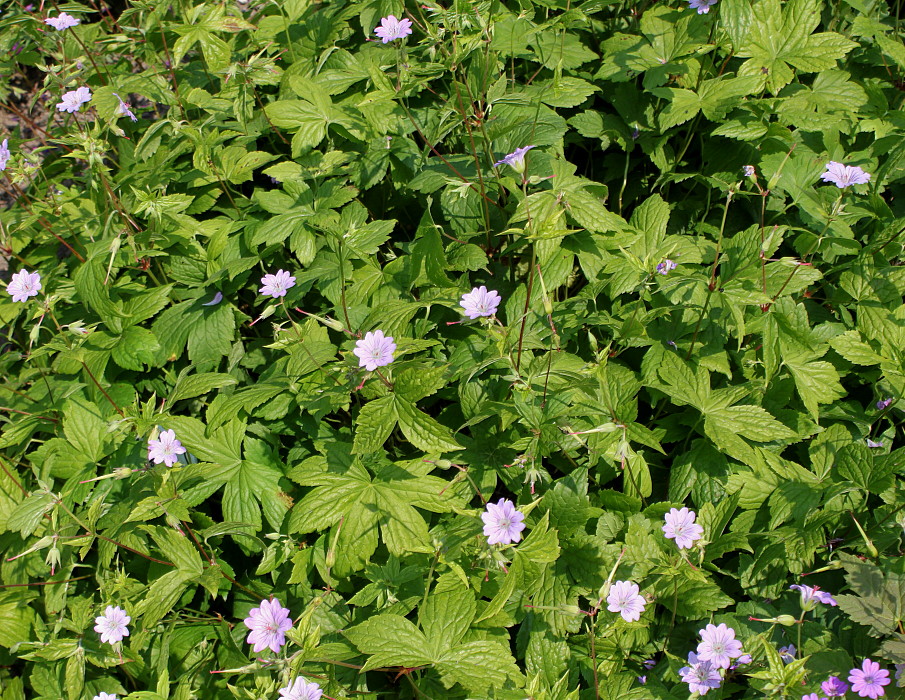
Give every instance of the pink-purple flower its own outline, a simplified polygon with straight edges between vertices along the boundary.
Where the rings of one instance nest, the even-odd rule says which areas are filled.
[[[879,400],[875,404],[877,409],[882,411],[889,407],[892,403],[894,399],[891,397]]]
[[[608,610],[620,614],[624,620],[631,622],[639,620],[646,606],[646,601],[640,594],[638,585],[630,581],[618,581],[613,584],[607,597]]]
[[[821,697],[816,693],[811,693],[802,696],[802,700],[827,700],[827,698]]]
[[[869,659],[864,659],[861,668],[852,669],[848,678],[852,691],[857,693],[861,697],[877,698],[885,695],[885,690],[883,686],[887,685],[891,682],[888,671],[881,669],[879,664]]]
[[[495,290],[489,290],[484,286],[472,288],[470,292],[463,295],[460,302],[461,306],[465,311],[465,315],[471,319],[495,315],[501,299],[500,295]]]
[[[164,430],[159,435],[158,440],[149,440],[148,445],[148,459],[153,461],[156,464],[164,463],[167,467],[172,467],[178,460],[178,455],[186,453],[186,449],[177,438],[173,430]]]
[[[11,153],[8,147],[8,139],[4,139],[0,145],[0,171],[4,171],[11,156]]]
[[[848,684],[843,681],[839,678],[835,676],[832,676],[821,684],[821,691],[828,697],[844,697],[849,688]]]
[[[118,697],[114,694],[110,694],[102,692],[95,696],[94,696],[93,700],[118,700]]]
[[[385,44],[396,39],[400,39],[412,34],[412,21],[406,18],[398,19],[393,15],[390,15],[381,19],[381,24],[373,31],[382,41]]]
[[[803,585],[794,584],[790,586],[790,590],[796,590],[800,592],[801,600],[801,606],[804,611],[809,611],[815,608],[818,603],[836,607],[837,603],[831,594],[825,591],[818,590],[818,587],[812,587]]]
[[[298,677],[289,685],[280,689],[279,692],[282,700],[320,700],[323,694],[323,692],[318,684],[314,682],[307,682],[302,677]]]
[[[96,617],[94,631],[101,635],[101,642],[106,643],[114,644],[122,641],[122,639],[130,634],[127,626],[131,621],[131,617],[122,609],[118,606],[107,606],[103,615]]]
[[[743,172],[746,177],[754,177],[756,173],[755,167],[752,165],[744,165],[743,168]]]
[[[512,167],[518,172],[523,174],[525,170],[525,156],[528,151],[536,147],[533,144],[528,146],[516,148],[513,152],[508,154],[494,164],[495,168],[501,165],[508,165]]]
[[[778,649],[778,653],[784,664],[788,664],[794,661],[796,657],[797,650],[794,644],[790,644],[787,646],[783,646]]]
[[[662,529],[666,538],[675,540],[678,549],[687,549],[692,547],[695,541],[701,538],[703,534],[703,527],[695,522],[696,514],[686,507],[680,509],[673,508],[664,516],[665,524]]]
[[[62,95],[62,101],[56,105],[58,111],[71,113],[75,113],[80,109],[81,105],[90,101],[92,96],[90,89],[84,86],[76,89],[77,90],[67,92]]]
[[[727,669],[730,665],[732,659],[740,657],[743,652],[741,642],[735,639],[735,630],[722,623],[718,626],[710,624],[698,632],[703,637],[697,648],[697,655],[699,659],[711,662],[715,667]]]
[[[841,188],[845,188],[857,184],[865,184],[870,181],[871,175],[860,168],[856,166],[847,166],[834,160],[826,164],[826,170],[821,177],[823,181],[832,183]]]
[[[7,286],[7,293],[11,295],[13,302],[26,302],[29,298],[38,294],[42,287],[40,274],[37,272],[30,273],[24,269],[12,275],[10,281]]]
[[[664,276],[677,267],[677,263],[670,259],[665,259],[656,266],[656,272]]]
[[[698,14],[704,14],[709,13],[710,8],[716,4],[718,0],[689,0],[689,9],[696,9]]]
[[[484,523],[483,533],[488,539],[488,544],[508,544],[520,542],[522,536],[521,533],[525,528],[523,521],[525,515],[516,509],[514,504],[511,500],[501,498],[497,504],[487,502],[486,510],[481,516]]]
[[[269,647],[276,654],[285,643],[285,634],[292,626],[292,621],[289,615],[289,609],[283,608],[277,598],[270,601],[262,601],[260,607],[251,609],[247,618],[243,622],[247,628],[251,630],[246,640],[248,644],[253,644],[253,652],[258,653]]]
[[[699,659],[697,654],[690,652],[688,656],[688,666],[682,667],[679,671],[682,682],[688,684],[690,692],[706,695],[708,691],[720,687],[721,677],[719,671],[711,662]]]
[[[377,330],[373,332],[367,332],[364,338],[357,341],[353,354],[359,358],[359,366],[365,368],[369,371],[373,371],[377,368],[390,364],[393,360],[393,354],[397,348],[393,337],[384,335],[383,331]]]
[[[289,289],[295,285],[296,278],[286,271],[280,269],[274,274],[267,274],[262,277],[261,282],[260,294],[264,295],[268,295],[274,298],[284,297]]]
[[[123,116],[128,116],[133,122],[137,122],[137,118],[134,114],[129,108],[127,104],[123,101],[117,93],[111,93],[117,98],[119,103],[117,109],[116,114]]]
[[[58,31],[64,30],[76,26],[80,23],[80,20],[62,11],[57,17],[49,17],[44,19],[44,23],[52,27]]]

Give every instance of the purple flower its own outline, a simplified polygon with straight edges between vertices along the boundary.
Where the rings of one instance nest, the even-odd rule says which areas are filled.
[[[484,524],[483,533],[488,539],[488,544],[510,544],[521,541],[521,532],[525,529],[525,525],[522,521],[525,517],[520,511],[516,510],[514,503],[510,500],[501,498],[497,504],[487,503],[486,512],[481,515]]]
[[[821,697],[816,693],[809,693],[811,694],[804,695],[802,696],[802,700],[828,700],[825,698]]]
[[[837,677],[832,676],[821,684],[821,691],[828,697],[844,697],[849,688],[848,684]]]
[[[101,642],[113,644],[121,642],[124,637],[129,636],[129,631],[127,625],[131,622],[131,618],[124,610],[117,606],[107,606],[103,615],[96,617],[94,631],[101,635]]]
[[[743,168],[743,172],[746,177],[754,177],[756,173],[754,165],[744,165]]]
[[[8,147],[8,139],[4,139],[0,145],[0,171],[4,171],[11,156],[11,153]]]
[[[283,700],[320,700],[323,694],[323,692],[318,684],[314,682],[308,683],[302,677],[297,677],[294,681],[287,686],[279,690],[280,695]]]
[[[718,626],[710,624],[698,632],[703,637],[697,648],[697,655],[699,659],[711,662],[715,668],[729,668],[732,659],[742,656],[742,643],[735,639],[735,630],[722,623]]]
[[[89,88],[83,86],[73,91],[67,92],[63,94],[61,102],[56,105],[58,111],[71,113],[75,113],[80,109],[81,105],[90,101],[92,96]]]
[[[56,18],[49,17],[44,19],[44,23],[59,31],[76,26],[80,23],[80,20],[62,11]]]
[[[790,590],[796,590],[800,592],[801,598],[801,606],[804,611],[809,611],[815,608],[817,603],[820,603],[831,606],[836,606],[837,603],[830,593],[821,590],[817,587],[812,587],[803,585],[794,584],[790,586]]]
[[[369,371],[373,371],[378,367],[385,366],[391,363],[397,346],[392,336],[385,336],[381,329],[373,332],[367,332],[364,338],[356,341],[356,347],[353,352],[359,359],[359,366],[365,368]]]
[[[796,647],[792,644],[779,648],[778,652],[782,660],[786,664],[788,664],[795,660],[795,658],[797,651]]]
[[[646,606],[646,600],[640,595],[638,585],[630,581],[618,581],[613,584],[607,597],[608,611],[617,612],[628,622],[638,621]]]
[[[679,671],[682,682],[688,684],[690,692],[705,695],[710,689],[719,688],[721,681],[721,677],[719,672],[709,661],[701,660],[694,652],[690,652],[688,656],[688,666],[683,667]]]
[[[485,286],[473,288],[470,292],[463,295],[460,302],[461,306],[465,311],[465,315],[471,319],[490,316],[495,314],[501,299],[500,295],[494,290],[488,291]]]
[[[95,696],[94,696],[93,700],[119,700],[115,694],[110,694],[102,692]]]
[[[879,448],[883,447],[883,441],[875,441],[867,437],[866,443],[869,448]]]
[[[30,273],[24,269],[12,275],[10,281],[7,286],[7,293],[11,295],[13,302],[26,302],[31,296],[36,296],[42,287],[40,274],[38,272]]]
[[[202,306],[214,306],[218,304],[222,301],[223,297],[223,292],[217,291],[211,301],[202,304]]]
[[[385,44],[396,39],[400,39],[412,34],[412,24],[411,20],[405,18],[401,19],[397,19],[394,15],[390,15],[381,19],[381,25],[373,31],[382,41]]]
[[[662,262],[656,266],[656,272],[664,276],[677,267],[677,263],[670,259],[666,259]]]
[[[248,644],[253,644],[253,652],[258,653],[269,647],[274,653],[278,653],[285,642],[285,634],[292,626],[292,621],[289,616],[289,610],[282,607],[278,599],[274,598],[270,601],[262,601],[260,607],[251,609],[247,618],[243,622],[251,631],[246,640]]]
[[[890,684],[889,672],[880,668],[879,664],[869,659],[864,659],[861,669],[851,669],[848,679],[852,686],[852,690],[862,697],[868,697],[874,699],[886,695],[883,686]]]
[[[176,437],[174,430],[164,430],[159,435],[159,440],[149,440],[148,445],[148,459],[153,460],[155,464],[159,464],[163,463],[168,467],[172,467],[178,460],[178,455],[186,453],[186,449]]]
[[[259,293],[263,295],[268,295],[274,298],[284,297],[289,289],[295,285],[296,278],[280,268],[276,274],[267,274],[262,277],[261,282],[262,286]]]
[[[889,407],[892,403],[894,399],[891,397],[877,401],[875,405],[878,410],[884,410]]]
[[[716,4],[717,0],[689,0],[689,9],[693,9],[697,10],[698,14],[704,14],[709,13],[710,8]]]
[[[514,151],[495,163],[494,166],[497,167],[504,164],[512,167],[518,172],[523,174],[525,170],[525,156],[528,151],[536,147],[533,144],[528,146],[518,148]]]
[[[111,93],[117,98],[119,102],[116,114],[123,116],[129,116],[133,122],[137,122],[137,118],[134,114],[129,108],[127,104],[123,101],[117,93]]]
[[[681,510],[673,508],[664,516],[665,524],[662,529],[666,538],[675,540],[678,549],[686,549],[692,547],[694,542],[702,537],[703,527],[695,523],[696,514],[684,506]]]
[[[826,171],[822,174],[821,179],[826,182],[830,182],[841,188],[845,188],[857,184],[867,184],[872,176],[856,166],[847,166],[839,162],[831,161],[826,166]]]
[[[729,670],[734,670],[739,667],[745,665],[752,663],[753,659],[750,654],[744,653],[736,659],[735,662],[730,665]]]

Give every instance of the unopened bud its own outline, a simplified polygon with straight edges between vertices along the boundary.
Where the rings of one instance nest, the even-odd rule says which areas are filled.
[[[128,477],[132,474],[134,470],[128,467],[118,467],[113,470],[113,476],[117,479],[124,479]]]

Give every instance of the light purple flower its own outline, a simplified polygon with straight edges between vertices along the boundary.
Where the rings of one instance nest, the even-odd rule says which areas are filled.
[[[821,177],[823,181],[832,183],[841,188],[845,188],[857,184],[865,184],[870,181],[871,175],[860,168],[856,166],[847,166],[839,162],[831,161],[826,166],[826,170]]]
[[[879,448],[883,447],[883,441],[875,441],[867,437],[866,443],[869,448]]]
[[[790,586],[790,590],[796,590],[800,592],[801,598],[801,606],[803,610],[809,611],[815,608],[817,603],[820,603],[831,606],[836,606],[837,603],[831,594],[825,591],[821,591],[818,587],[812,587],[804,585],[794,584]]]
[[[804,695],[802,696],[802,700],[827,700],[826,698],[818,696],[818,694],[816,693],[809,693],[811,694]]]
[[[688,656],[688,666],[683,667],[679,671],[682,682],[688,684],[690,692],[702,695],[706,695],[710,689],[719,688],[721,681],[721,677],[719,672],[709,661],[701,660],[694,652],[690,652]]]
[[[533,144],[528,146],[516,148],[514,151],[495,163],[494,166],[497,167],[504,164],[512,167],[518,172],[523,174],[525,170],[525,156],[528,151],[536,147]]]
[[[894,399],[891,397],[879,400],[875,404],[877,409],[882,411],[889,407],[892,403]]]
[[[821,691],[828,697],[844,697],[849,688],[848,684],[837,677],[832,676],[821,684]]]
[[[42,287],[40,274],[38,272],[30,273],[24,269],[12,275],[10,281],[7,286],[7,293],[11,295],[13,302],[26,302],[29,298],[38,294]]]
[[[94,696],[93,700],[119,700],[115,694],[110,694],[102,692],[95,696]]]
[[[116,113],[121,116],[128,116],[133,122],[137,122],[137,118],[134,114],[129,108],[127,104],[123,101],[117,93],[111,93],[117,98],[119,102]]]
[[[612,612],[618,612],[625,621],[630,622],[639,620],[646,606],[646,601],[640,594],[638,585],[630,581],[618,581],[613,584],[607,597],[608,610]]]
[[[44,19],[44,23],[59,31],[76,26],[80,23],[80,20],[62,11],[57,17],[49,17]]]
[[[463,295],[460,302],[461,306],[465,311],[465,315],[471,319],[490,316],[495,314],[501,299],[500,295],[494,290],[488,291],[485,286],[473,288],[470,292]]]
[[[385,44],[396,39],[400,39],[412,34],[412,21],[406,18],[398,19],[393,15],[390,15],[381,19],[381,25],[375,28],[374,32],[382,41]]]
[[[186,453],[186,449],[176,437],[174,430],[164,430],[159,435],[159,440],[149,440],[148,445],[148,459],[153,460],[155,464],[163,463],[168,467],[172,467],[178,460],[178,455]]]
[[[689,9],[693,9],[697,10],[698,14],[704,14],[709,13],[710,8],[716,4],[717,0],[689,0]]]
[[[730,665],[729,670],[734,670],[742,666],[752,663],[753,659],[750,654],[744,653],[740,656]]]
[[[297,677],[294,681],[287,686],[279,690],[280,695],[283,700],[320,700],[323,694],[323,692],[318,684],[314,682],[308,683],[301,677]]]
[[[359,366],[365,368],[369,371],[373,371],[378,367],[385,366],[391,363],[397,346],[392,336],[385,336],[381,329],[373,332],[367,332],[364,338],[356,341],[356,347],[353,352],[359,359]]]
[[[11,153],[8,147],[8,139],[4,139],[0,145],[0,171],[4,171],[11,156]]]
[[[857,693],[861,697],[877,698],[885,695],[884,686],[890,684],[889,672],[880,668],[879,664],[869,659],[864,659],[861,669],[852,669],[848,678],[852,691]]]
[[[217,291],[211,301],[202,304],[202,306],[214,306],[220,303],[223,298],[223,294],[219,291]]]
[[[677,267],[677,263],[670,259],[666,259],[662,262],[656,266],[656,272],[664,276]]]
[[[118,606],[107,606],[103,615],[96,617],[94,631],[101,635],[101,642],[106,643],[114,644],[122,641],[122,639],[130,634],[127,626],[131,621],[131,617],[122,609]]]
[[[63,94],[61,102],[56,105],[58,111],[71,113],[75,113],[80,109],[81,105],[90,101],[92,96],[90,89],[83,86],[73,91],[67,92]]]
[[[694,542],[703,536],[703,527],[695,522],[696,514],[684,506],[681,510],[673,508],[664,516],[665,524],[662,529],[666,538],[675,540],[678,549],[692,548]]]
[[[793,644],[788,644],[790,645],[779,648],[778,653],[785,664],[788,664],[795,660],[797,649]]]
[[[754,177],[756,173],[754,165],[744,165],[743,168],[743,172],[746,177]]]
[[[524,515],[516,509],[514,504],[511,500],[501,498],[497,504],[487,502],[486,511],[481,516],[484,523],[483,533],[488,539],[488,544],[509,544],[521,541],[521,533],[525,528],[523,521]]]
[[[259,293],[263,295],[268,295],[274,298],[284,297],[289,289],[295,286],[296,278],[280,268],[276,274],[267,274],[262,277],[261,282],[262,286]]]
[[[246,627],[251,630],[246,640],[248,644],[253,644],[253,652],[258,653],[269,647],[276,654],[285,643],[285,632],[292,628],[292,621],[289,616],[289,609],[283,608],[277,598],[270,601],[262,601],[260,607],[251,609],[248,617],[243,621]]]
[[[710,624],[698,632],[703,637],[697,648],[697,655],[699,659],[710,662],[716,667],[725,669],[729,667],[733,658],[740,657],[743,652],[741,642],[735,639],[735,630],[722,623],[718,626]]]

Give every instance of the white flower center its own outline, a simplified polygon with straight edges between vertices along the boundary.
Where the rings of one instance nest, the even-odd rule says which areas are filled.
[[[506,517],[501,517],[498,522],[498,526],[502,529],[509,529],[511,525],[511,520]]]

